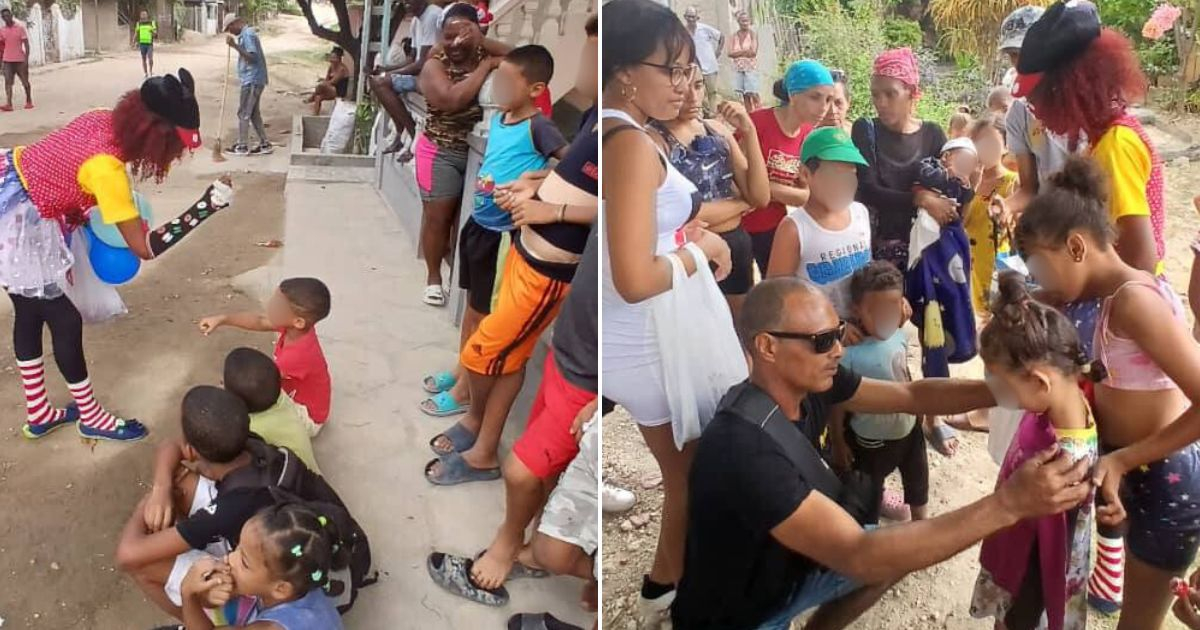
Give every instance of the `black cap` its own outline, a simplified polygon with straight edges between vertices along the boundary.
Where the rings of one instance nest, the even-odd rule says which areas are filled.
[[[1022,74],[1034,74],[1044,72],[1066,64],[1084,52],[1091,43],[1100,36],[1101,28],[1097,7],[1088,0],[1070,0],[1066,2],[1060,0],[1053,5],[1029,28],[1020,51],[1017,71]]]
[[[198,129],[200,124],[199,107],[194,94],[195,86],[193,77],[186,69],[180,68],[178,78],[169,74],[144,80],[140,90],[141,98],[149,110],[167,119],[177,127],[192,130]]]

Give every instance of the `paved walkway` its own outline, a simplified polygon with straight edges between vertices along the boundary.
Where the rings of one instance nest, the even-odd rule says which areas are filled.
[[[369,185],[321,183],[291,180],[286,191],[285,246],[276,264],[238,279],[247,289],[264,293],[284,276],[317,275],[330,286],[334,299],[332,316],[319,328],[334,380],[334,404],[330,422],[317,441],[316,450],[324,472],[356,514],[370,537],[377,567],[386,573],[379,585],[367,589],[346,622],[353,630],[394,630],[398,628],[500,628],[512,613],[548,610],[559,618],[590,628],[592,618],[578,607],[580,581],[567,578],[509,583],[511,602],[507,608],[492,609],[454,597],[432,583],[423,564],[432,548],[467,555],[485,549],[503,514],[503,485],[499,481],[448,488],[431,487],[423,478],[423,465],[433,457],[426,442],[450,421],[428,418],[416,407],[423,396],[419,379],[432,369],[450,366],[456,357],[458,334],[441,312],[419,303],[425,273],[393,215]],[[524,424],[529,386],[506,431],[506,448]]]

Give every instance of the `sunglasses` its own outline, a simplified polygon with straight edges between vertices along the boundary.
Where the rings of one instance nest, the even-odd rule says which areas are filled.
[[[836,328],[817,333],[804,333],[777,331],[763,331],[767,334],[782,339],[807,341],[811,346],[816,354],[825,354],[833,350],[834,346],[844,338],[847,325],[845,321],[840,321]]]

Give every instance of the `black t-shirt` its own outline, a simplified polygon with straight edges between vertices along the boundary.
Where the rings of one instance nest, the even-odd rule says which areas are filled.
[[[583,256],[573,279],[570,292],[565,300],[554,327],[552,341],[556,364],[564,378],[573,385],[592,393],[598,392],[598,269],[599,265],[598,244],[598,232],[593,230],[585,247]]]
[[[275,503],[267,488],[237,488],[227,491],[221,490],[221,483],[217,482],[217,496],[213,503],[176,523],[176,529],[186,542],[195,549],[203,549],[211,543],[225,542],[231,550],[238,546],[243,525],[260,510]]]
[[[947,139],[941,128],[935,123],[924,121],[918,131],[911,134],[901,134],[890,130],[877,119],[862,118],[855,122],[852,129],[853,142],[868,162],[869,167],[858,166],[859,185],[856,198],[870,209],[873,223],[872,236],[875,240],[908,240],[912,222],[916,215],[912,189],[918,179],[920,162],[924,158],[939,156]],[[872,142],[872,127],[875,133]]]
[[[770,435],[726,410],[720,410],[701,436],[689,477],[689,512],[684,571],[672,609],[674,626],[682,630],[755,628],[784,605],[794,587],[818,567],[812,561],[789,550],[773,538],[769,531],[787,519],[813,491]],[[802,401],[797,428],[797,439],[807,439],[820,450],[832,406],[854,397],[862,378],[845,368],[839,368],[829,391],[809,395]]]

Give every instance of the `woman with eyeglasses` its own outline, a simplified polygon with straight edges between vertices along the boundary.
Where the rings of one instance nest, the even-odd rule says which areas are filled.
[[[767,169],[771,192],[769,202],[744,216],[742,224],[751,237],[755,260],[761,275],[766,275],[776,229],[787,213],[787,207],[802,207],[808,201],[808,188],[802,178],[800,158],[801,147],[809,132],[825,118],[834,97],[834,81],[828,69],[815,60],[803,60],[792,63],[785,74],[783,86],[788,98],[777,107],[760,110],[751,114]]]
[[[664,493],[662,521],[653,565],[643,582],[639,609],[652,625],[666,618],[682,569],[687,513],[687,478],[695,442],[676,448],[654,321],[647,301],[672,290],[673,264],[669,257],[675,257],[689,276],[697,271],[697,261],[685,244],[691,241],[717,266],[716,278],[727,277],[731,265],[729,245],[717,235],[694,222],[701,209],[701,197],[695,185],[670,164],[645,127],[652,120],[675,121],[688,98],[696,61],[692,36],[672,11],[651,0],[613,0],[602,8],[605,25],[602,54],[602,140],[609,176],[603,179],[606,254],[602,290],[604,396],[625,408],[638,424],[644,439],[662,472]]]
[[[697,218],[729,245],[732,263],[730,275],[719,283],[736,321],[745,296],[753,285],[753,254],[750,236],[741,225],[742,216],[754,208],[764,205],[770,201],[770,184],[754,124],[746,110],[739,102],[727,101],[718,104],[719,120],[703,120],[706,87],[699,70],[695,68],[680,113],[674,120],[652,121],[651,125],[667,155],[668,161],[697,187],[702,203]]]

